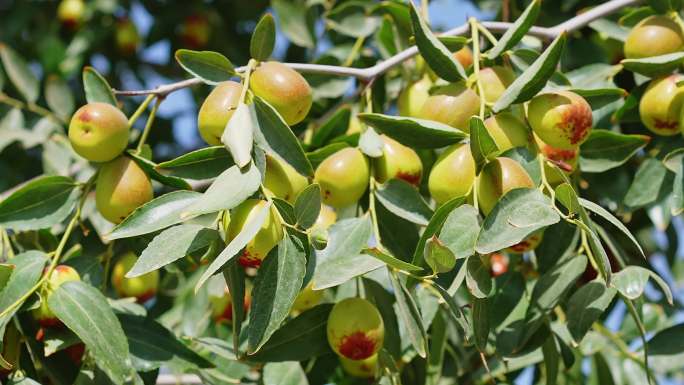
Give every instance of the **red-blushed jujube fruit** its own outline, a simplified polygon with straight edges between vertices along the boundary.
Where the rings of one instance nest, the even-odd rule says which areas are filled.
[[[73,115],[68,128],[68,137],[75,152],[86,159],[95,162],[107,162],[119,156],[125,149],[128,143],[130,129],[127,118],[121,110],[107,103],[93,102],[80,107]]]
[[[227,287],[226,287],[222,296],[217,296],[210,294],[208,296],[211,308],[212,319],[217,323],[226,323],[231,324],[233,320],[232,303],[232,297]],[[251,290],[246,290],[243,304],[244,314],[248,312],[251,302]]]
[[[250,88],[255,95],[259,96],[275,108],[288,125],[293,125],[302,121],[308,113],[312,104],[312,91],[308,83],[303,76],[296,71],[281,63],[277,62],[263,62],[255,69],[250,78]]]
[[[509,264],[509,260],[508,256],[502,253],[492,253],[490,256],[490,274],[492,277],[496,277],[500,276],[504,274],[508,271]]]
[[[508,67],[497,66],[482,68],[479,72],[479,77],[483,90],[485,101],[488,104],[494,104],[516,78],[516,75],[514,71]],[[472,74],[470,82],[475,85],[476,74]],[[475,90],[479,92],[479,88],[475,87]]]
[[[520,254],[526,252],[536,249],[539,245],[543,239],[543,230],[534,233],[530,235],[526,238],[520,242],[506,249],[508,252]]]
[[[680,27],[672,18],[664,15],[655,15],[646,18],[632,28],[627,37],[624,44],[624,56],[629,59],[637,59],[663,55],[678,52],[684,50],[684,36]]]
[[[57,9],[57,16],[60,22],[66,27],[70,29],[74,29],[80,25],[83,20],[85,9],[85,5],[83,0],[62,0],[59,5]]]
[[[198,128],[200,135],[204,141],[211,145],[222,145],[221,137],[227,124],[237,107],[240,97],[242,89],[242,84],[232,81],[227,81],[218,84],[209,94],[204,101],[201,106],[198,113]]]
[[[506,157],[498,157],[485,165],[477,179],[477,196],[480,209],[485,215],[489,214],[501,197],[510,191],[517,188],[530,188],[534,187],[534,183],[524,168],[514,160]]]
[[[328,318],[327,325],[327,336],[330,347],[340,356],[352,360],[364,360],[376,354],[382,347],[384,340],[384,325],[381,315],[375,306],[367,300],[355,297],[345,299],[335,304]]]
[[[179,32],[180,40],[184,47],[196,50],[204,48],[207,44],[211,35],[211,27],[208,18],[202,14],[192,14],[185,18]]]
[[[373,159],[374,175],[379,183],[384,183],[389,180],[394,178],[403,180],[413,185],[418,185],[421,180],[423,166],[420,158],[414,150],[385,135],[380,135],[383,142],[383,156]]]
[[[59,325],[60,321],[56,317],[54,313],[50,309],[48,305],[48,300],[57,288],[66,282],[77,281],[81,280],[80,276],[74,268],[66,265],[58,265],[51,273],[41,293],[41,299],[39,307],[33,310],[33,315],[42,327],[50,327]]]
[[[466,86],[465,82],[462,81],[444,86],[435,91],[424,103],[418,117],[424,119],[436,121],[452,126],[465,132],[469,132],[469,119],[474,115],[478,114],[480,106],[480,99],[476,92]]]
[[[266,155],[266,169],[264,181],[264,186],[277,197],[285,200],[291,203],[295,202],[298,195],[303,190],[309,185],[308,179],[300,174],[291,166],[285,162],[274,157]]]
[[[126,156],[120,156],[112,161],[104,164],[100,168],[96,183],[96,207],[104,218],[113,223],[119,223],[137,208],[153,198],[153,188],[149,177],[135,161]]]
[[[545,158],[556,164],[557,168],[549,165],[545,163],[544,170],[547,181],[550,185],[555,186],[565,181],[565,179],[562,174],[563,173],[567,176],[569,176],[576,170],[579,159],[579,148],[569,149],[559,149],[551,146],[543,142],[542,140],[535,136],[535,140],[539,149]]]
[[[453,198],[467,196],[470,192],[475,181],[476,171],[474,160],[468,144],[457,144],[450,147],[441,154],[432,167],[428,180],[428,187],[430,194],[435,201],[440,205]]]
[[[353,360],[340,356],[339,358],[341,366],[346,373],[354,377],[366,379],[371,379],[376,377],[378,370],[378,357],[376,353],[368,358],[360,360]]]
[[[347,147],[331,155],[321,162],[315,171],[314,177],[314,181],[320,185],[323,202],[335,208],[340,208],[345,207],[357,202],[363,195],[368,186],[370,174],[369,171],[369,163],[367,159],[359,149]]]
[[[135,264],[138,258],[134,253],[128,252],[119,258],[114,265],[112,269],[111,280],[112,285],[118,295],[123,298],[134,297],[139,303],[143,303],[155,296],[158,290],[159,282],[159,271],[155,270],[136,277],[128,278],[125,276]]]
[[[502,112],[488,118],[484,121],[486,129],[494,141],[500,151],[503,152],[515,147],[527,147],[531,142],[532,135],[531,131],[525,123],[518,118],[513,113],[507,112]]]
[[[682,132],[681,116],[684,99],[684,86],[678,86],[677,82],[681,81],[683,77],[677,74],[667,76],[655,79],[650,82],[640,100],[639,107],[640,118],[643,124],[652,132],[658,135],[669,136],[676,135]]]
[[[528,121],[535,134],[547,144],[560,149],[572,149],[583,143],[589,136],[593,121],[591,107],[583,97],[570,91],[555,91],[538,95],[531,100],[528,107]]]
[[[115,28],[115,42],[118,50],[122,55],[129,56],[134,54],[137,50],[141,40],[137,27],[128,17],[124,17],[117,20]]]
[[[400,92],[397,103],[398,112],[400,116],[413,117],[418,117],[421,110],[424,104],[429,97],[429,91],[432,86],[432,82],[428,76],[424,76],[424,77],[410,84]]]
[[[322,299],[324,294],[324,290],[313,290],[313,281],[311,281],[300,291],[295,300],[292,306],[291,313],[292,315],[296,315],[309,309],[312,308],[320,303]]]
[[[270,211],[254,238],[249,241],[238,258],[238,262],[244,267],[251,267],[258,268],[271,250],[273,249],[284,236],[282,225],[274,207],[269,207]],[[230,220],[227,231],[227,240],[231,241],[238,235],[248,221],[249,222],[267,205],[267,201],[256,199],[248,199],[236,207],[231,213]]]

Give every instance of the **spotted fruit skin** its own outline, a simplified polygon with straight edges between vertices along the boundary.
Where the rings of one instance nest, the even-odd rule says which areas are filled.
[[[130,158],[126,156],[120,156],[112,161],[104,164],[100,168],[96,183],[96,207],[105,219],[113,223],[119,223],[137,208],[153,198],[153,188],[150,180],[146,173]]]
[[[537,248],[543,239],[543,234],[544,234],[543,230],[534,233],[530,235],[526,238],[520,242],[506,249],[508,252],[521,254],[527,252],[531,251]]]
[[[530,188],[534,187],[534,183],[524,168],[514,160],[506,157],[498,157],[484,166],[477,180],[478,186],[477,193],[479,206],[481,210],[485,215],[489,214],[501,197],[510,191],[517,188]]]
[[[642,123],[652,132],[658,135],[667,136],[671,136],[679,134],[682,130],[681,112],[684,104],[684,86],[677,86],[677,82],[682,80],[682,75],[674,74],[652,80],[649,84],[641,98],[639,105],[639,112]]]
[[[269,155],[266,155],[266,171],[264,181],[264,186],[276,196],[293,204],[300,192],[309,185],[308,179],[300,174],[291,166],[285,162]]]
[[[293,302],[291,313],[294,314],[298,314],[312,308],[320,303],[324,295],[324,290],[313,290],[313,281],[310,281],[300,292],[297,296],[294,303]]]
[[[66,27],[70,29],[74,29],[80,25],[83,20],[83,16],[85,11],[85,5],[83,0],[62,0],[59,5],[57,9],[57,16],[60,22]]]
[[[539,149],[545,158],[555,163],[558,168],[552,167],[545,163],[544,168],[547,181],[550,185],[555,186],[566,181],[562,174],[563,173],[568,177],[577,169],[580,148],[568,149],[559,149],[551,146],[543,142],[542,140],[535,136],[535,140]]]
[[[516,78],[516,74],[511,68],[502,66],[494,66],[482,68],[479,73],[479,78],[483,88],[484,99],[487,104],[494,104]],[[472,82],[474,83],[476,74],[473,74]]]
[[[209,94],[202,104],[198,113],[198,128],[200,135],[204,141],[211,145],[221,145],[221,137],[227,124],[237,107],[242,89],[242,85],[233,81],[227,81],[218,84]]]
[[[587,139],[590,133],[593,121],[591,107],[584,98],[570,91],[557,91],[537,95],[528,105],[528,121],[534,132],[543,141],[554,147],[562,149],[571,149],[577,147]]]
[[[47,284],[41,294],[41,299],[39,307],[33,311],[33,315],[42,327],[53,327],[61,324],[53,312],[49,309],[48,304],[49,299],[54,291],[66,282],[79,281],[81,280],[80,276],[74,268],[66,265],[57,265],[47,280]]]
[[[531,142],[532,135],[530,130],[527,125],[512,113],[508,112],[502,112],[486,119],[484,123],[488,132],[495,142],[499,150],[503,152],[515,147],[527,147]]]
[[[139,303],[143,303],[154,297],[158,291],[159,281],[159,271],[155,270],[139,276],[131,278],[125,277],[126,273],[133,267],[138,258],[134,253],[128,252],[119,258],[114,265],[112,269],[111,282],[113,287],[119,296],[123,298],[134,297]]]
[[[384,338],[384,325],[380,314],[376,307],[367,300],[360,298],[347,298],[335,304],[329,316],[327,324],[327,335],[330,346],[339,356],[352,360],[364,360],[376,354],[383,344]]]
[[[107,162],[119,156],[127,146],[129,135],[129,126],[127,118],[118,108],[106,103],[93,102],[80,107],[73,115],[69,125],[68,136],[71,144],[76,153],[90,161],[99,162]]]
[[[367,159],[359,149],[349,147],[340,150],[326,158],[317,168],[314,175],[314,182],[318,183],[321,189],[323,202],[335,208],[340,208],[348,206],[355,203],[362,197],[368,186],[370,174],[369,173],[369,163]]]
[[[253,239],[249,241],[239,256],[238,262],[244,267],[251,267],[258,268],[271,250],[273,249],[284,236],[282,225],[274,207],[269,207],[270,211],[261,227]],[[256,199],[248,199],[236,207],[231,213],[230,221],[227,232],[227,240],[230,241],[236,237],[247,223],[251,221],[268,203],[264,200]]]
[[[684,48],[684,36],[681,29],[673,19],[663,15],[655,15],[647,18],[638,23],[630,32],[627,37],[624,44],[624,56],[629,59],[636,59],[663,55],[682,51]]]
[[[440,88],[433,93],[425,102],[419,114],[419,118],[436,121],[446,124],[459,129],[465,132],[469,132],[469,120],[471,116],[475,115],[479,112],[480,104],[479,98],[476,92],[466,86],[465,82],[456,82]]]
[[[226,287],[223,295],[219,296],[211,295],[208,296],[211,307],[212,315],[212,319],[217,323],[226,323],[231,324],[233,320],[232,303],[232,297],[227,287]],[[247,290],[245,293],[244,303],[243,304],[244,314],[246,314],[251,304],[251,291]]]
[[[431,170],[428,180],[428,189],[433,199],[440,205],[454,198],[467,196],[470,192],[475,181],[476,171],[474,160],[468,144],[456,144],[446,150],[438,157]]]
[[[492,277],[496,277],[500,276],[504,274],[508,271],[509,264],[509,260],[508,256],[502,253],[494,253],[490,255],[490,274]]]
[[[403,180],[413,185],[419,185],[421,180],[423,168],[421,160],[417,153],[412,149],[385,135],[380,135],[383,142],[383,156],[373,160],[374,174],[377,180],[382,183],[394,178]]]
[[[139,33],[135,24],[128,18],[124,17],[117,20],[115,32],[115,43],[120,53],[127,56],[133,55],[137,50],[141,40]]]
[[[181,41],[184,47],[197,50],[206,47],[211,35],[211,27],[207,17],[201,14],[193,14],[186,17],[181,27],[180,36]]]
[[[346,373],[354,377],[366,379],[371,379],[376,377],[378,370],[378,357],[376,353],[368,358],[360,360],[353,360],[343,357],[339,357],[341,366]]]
[[[312,91],[308,83],[301,74],[279,62],[264,62],[259,65],[252,74],[250,80],[250,88],[254,94],[262,98],[278,111],[288,125],[293,125],[302,121],[308,113],[312,104]]]
[[[397,102],[398,111],[400,116],[413,117],[418,117],[421,110],[424,104],[429,97],[429,91],[432,86],[432,82],[427,75],[420,79],[410,84],[400,92]]]

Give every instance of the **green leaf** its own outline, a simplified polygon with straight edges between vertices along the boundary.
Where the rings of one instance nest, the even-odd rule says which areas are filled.
[[[229,151],[233,160],[238,167],[242,168],[249,164],[252,160],[252,153],[254,141],[254,132],[255,122],[249,106],[242,102],[239,102],[228,122],[221,136],[221,141]]]
[[[248,354],[254,354],[264,345],[287,317],[296,298],[301,288],[306,270],[306,253],[302,245],[297,243],[296,238],[287,236],[278,244],[277,252],[272,253],[264,261],[254,282],[254,288],[252,292],[253,300],[249,315],[248,344]]]
[[[110,104],[117,107],[117,101],[111,87],[106,80],[94,67],[86,66],[83,70],[82,76],[84,89],[87,102],[89,103],[100,102]]]
[[[432,211],[415,187],[405,181],[397,179],[391,179],[384,184],[377,187],[375,194],[378,199],[389,211],[402,218],[422,226],[426,226],[432,216]]]
[[[549,198],[544,195],[536,188],[522,188],[512,190],[501,198],[485,220],[479,235],[475,249],[478,253],[487,254],[503,249],[516,244],[538,230],[558,222],[561,218],[553,208]]]
[[[684,353],[684,324],[681,323],[661,330],[650,339],[647,344],[649,355],[654,357],[654,361],[667,357],[674,359],[680,358],[677,362],[681,362],[681,358]]]
[[[607,287],[601,279],[597,279],[584,285],[572,295],[568,301],[566,315],[567,313],[567,326],[573,339],[576,343],[580,343],[595,321],[597,321],[611,303],[616,294],[616,289]]]
[[[449,248],[446,247],[434,234],[433,237],[428,240],[425,246],[425,260],[435,273],[446,273],[452,270],[455,266],[456,262],[456,258]]]
[[[545,374],[546,380],[546,385],[556,385],[559,372],[560,356],[554,335],[552,333],[546,340],[542,346],[542,350],[544,357]]]
[[[412,1],[410,4],[410,14],[412,26],[417,46],[420,53],[430,68],[441,78],[450,82],[454,82],[463,79],[467,77],[465,71],[461,65],[452,55],[445,45],[437,39],[421,16]]]
[[[130,364],[129,347],[121,325],[107,302],[106,298],[96,289],[80,281],[71,281],[61,285],[49,296],[48,305],[58,318],[83,341],[97,363],[99,368],[103,370],[115,384],[123,384],[130,373]]]
[[[412,264],[418,266],[424,266],[424,248],[427,241],[429,239],[434,235],[439,232],[451,211],[465,202],[465,197],[458,197],[446,202],[437,209],[422,234],[416,247],[412,260]]]
[[[556,265],[553,269],[541,275],[535,284],[532,294],[531,303],[536,305],[541,311],[550,311],[571,288],[576,280],[581,276],[585,269],[588,261],[586,256],[582,255],[578,255],[561,264]]]
[[[331,139],[341,135],[344,135],[348,130],[351,117],[351,108],[345,105],[345,107],[338,109],[328,120],[315,130],[310,142],[312,148],[318,148],[327,143]]]
[[[497,113],[507,108],[512,104],[521,103],[529,100],[542,90],[554,72],[562,54],[566,39],[566,33],[562,32],[548,47],[520,76],[515,79],[497,101],[493,107],[493,111]]]
[[[163,175],[157,171],[157,165],[153,162],[143,157],[132,150],[127,151],[127,153],[152,179],[157,181],[164,185],[178,189],[193,190],[189,183],[181,178]]]
[[[609,259],[603,246],[595,231],[591,229],[587,234],[589,245],[593,254],[595,258],[600,271],[606,282],[610,286],[612,278],[612,270]]]
[[[475,253],[475,246],[480,228],[480,222],[478,210],[471,205],[465,204],[453,210],[446,219],[439,235],[444,244],[450,249],[457,259],[467,258]]]
[[[233,208],[250,197],[253,193],[257,191],[261,183],[261,176],[255,165],[250,165],[244,171],[235,165],[221,173],[208,188],[196,201],[185,208],[180,215],[183,220],[194,216]]]
[[[75,107],[74,102],[73,95],[67,83],[60,77],[53,75],[47,78],[45,89],[45,97],[48,105],[52,111],[65,120],[69,118],[73,112]]]
[[[15,302],[28,292],[32,286],[36,284],[41,277],[45,266],[48,260],[47,256],[42,252],[35,250],[30,250],[15,256],[11,261],[14,266],[8,281],[0,293],[0,312],[4,311]],[[4,319],[0,319],[0,325],[3,325],[5,320],[12,318],[8,316]]]
[[[4,43],[0,43],[0,59],[9,79],[16,88],[23,96],[25,100],[32,103],[37,101],[40,93],[38,78],[33,73],[24,59],[15,51]]]
[[[504,34],[492,48],[487,53],[487,58],[494,59],[498,57],[506,51],[514,47],[525,35],[534,24],[539,14],[541,7],[541,0],[533,0],[516,20],[512,26],[506,30]]]
[[[488,302],[487,298],[473,298],[472,309],[473,327],[475,344],[479,352],[485,352],[487,344],[490,328],[488,314]]]
[[[308,385],[309,382],[304,371],[299,362],[281,362],[277,363],[269,363],[264,366],[263,371],[263,385]]]
[[[638,266],[628,266],[614,274],[611,286],[616,288],[623,296],[629,299],[634,300],[638,298],[643,294],[648,278],[655,274],[648,269]],[[669,291],[669,287],[665,284],[666,292]]]
[[[319,215],[321,208],[321,194],[319,184],[311,184],[299,193],[295,202],[294,209],[296,217],[296,222],[299,227],[303,229],[308,229],[315,223]]]
[[[279,26],[283,33],[295,44],[302,47],[310,48],[314,48],[316,44],[316,37],[314,29],[314,24],[315,18],[311,14],[308,3],[303,0],[273,0],[271,4],[277,15],[279,20]]]
[[[393,256],[388,254],[377,248],[369,248],[362,251],[363,253],[374,257],[390,266],[400,270],[407,271],[421,271],[422,268],[401,260]]]
[[[659,160],[652,158],[647,158],[639,167],[636,172],[634,179],[624,198],[624,204],[630,208],[635,209],[654,203],[660,198],[662,189],[669,186],[665,183],[668,179],[668,170]]]
[[[232,63],[224,56],[218,52],[208,51],[195,51],[184,49],[180,49],[175,52],[175,59],[183,69],[195,77],[208,84],[214,85],[224,81],[228,81],[236,74]]]
[[[181,222],[180,214],[188,207],[197,201],[203,194],[192,191],[174,191],[169,193],[162,195],[148,202],[137,208],[108,234],[104,237],[109,240],[112,240],[137,236],[157,231]]]
[[[493,294],[493,283],[489,267],[483,261],[484,256],[474,255],[469,257],[466,263],[466,284],[471,294],[476,298],[485,298]]]
[[[305,155],[300,143],[296,137],[274,108],[262,99],[258,97],[254,97],[254,103],[258,124],[258,128],[255,133],[255,140],[259,146],[268,151],[276,154],[283,160],[294,168],[300,174],[308,177],[313,175],[313,169],[310,162]]]
[[[414,148],[439,148],[461,142],[467,135],[459,130],[445,124],[433,121],[406,117],[385,115],[374,113],[361,113],[357,117],[365,123],[375,128],[379,131],[407,146]]]
[[[293,206],[288,202],[282,199],[273,196],[272,200],[273,204],[284,219],[287,224],[295,225],[297,220],[295,214]]]
[[[314,151],[306,153],[306,156],[312,165],[313,168],[315,168],[324,160],[329,156],[335,153],[344,148],[349,147],[349,144],[342,142],[338,142],[336,143],[332,143],[325,146]]]
[[[479,174],[486,163],[496,157],[499,152],[499,150],[496,144],[486,128],[482,119],[476,116],[471,117],[469,122],[470,132],[470,147],[472,155],[475,161],[476,169],[476,174]]]
[[[398,315],[402,321],[402,326],[405,327],[412,344],[419,356],[426,358],[428,349],[428,339],[427,334],[421,320],[421,316],[416,305],[415,301],[406,287],[403,282],[400,281],[395,272],[390,271],[389,277],[394,291],[398,311]]]
[[[235,352],[239,352],[240,344],[240,335],[243,322],[245,318],[245,307],[244,307],[246,291],[245,274],[244,268],[234,259],[229,261],[223,271],[223,275],[227,285],[231,298],[232,322],[233,348]]]
[[[372,15],[367,12],[367,5],[362,2],[351,2],[341,3],[328,12],[325,20],[329,28],[344,35],[359,38],[370,36],[378,27],[380,23],[380,19],[376,16]]]
[[[127,278],[137,277],[152,271],[157,270],[164,266],[209,246],[213,242],[217,241],[221,239],[220,235],[217,230],[207,228],[201,225],[193,224],[183,224],[166,229],[162,232],[151,241],[144,250],[131,269],[126,274]]]
[[[444,288],[437,284],[434,285],[434,286],[446,304],[449,316],[456,324],[460,329],[466,341],[472,333],[471,326],[468,321],[460,306],[456,302],[453,296],[447,292]]]
[[[253,58],[259,61],[266,61],[272,54],[275,44],[276,33],[275,32],[275,22],[273,17],[270,13],[266,13],[257,24],[252,34],[250,42],[250,53]]]
[[[379,134],[371,127],[369,127],[361,133],[359,138],[358,145],[359,149],[365,154],[370,157],[374,158],[378,158],[383,156],[383,141]]]
[[[624,234],[628,237],[640,252],[643,257],[646,258],[645,254],[641,246],[637,240],[634,236],[624,224],[607,210],[597,204],[582,198],[579,198],[579,202],[583,207],[605,219],[616,227]]]
[[[80,192],[76,183],[70,178],[62,176],[40,176],[23,185],[0,203],[0,226],[18,231],[35,230],[50,227],[61,222],[68,217],[74,208]]]
[[[650,141],[650,137],[643,135],[630,135],[622,134],[607,130],[594,129],[587,140],[581,145],[579,162],[582,172],[593,172],[597,173],[606,171],[622,165],[641,149],[647,145]]]
[[[156,168],[168,171],[171,175],[181,178],[196,180],[210,179],[216,177],[225,170],[234,165],[233,160],[229,153],[224,146],[212,146],[190,152],[182,155],[174,159],[164,162],[158,164]]]
[[[15,269],[15,265],[14,264],[4,263],[0,263],[0,293],[4,289],[8,282],[11,275]]]
[[[655,77],[673,72],[679,68],[684,60],[684,52],[676,52],[658,56],[635,59],[624,59],[620,62],[626,70],[649,77]]]

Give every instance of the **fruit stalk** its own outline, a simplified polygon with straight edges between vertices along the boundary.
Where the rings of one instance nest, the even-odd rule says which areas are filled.
[[[158,96],[154,105],[146,122],[146,124],[142,133],[139,141],[135,151],[139,154],[141,152],[144,145],[146,141],[150,131],[155,119],[157,110],[158,110],[159,106],[163,100],[163,97]],[[150,98],[148,97],[143,104]]]
[[[471,17],[468,22],[470,24],[473,48],[473,52],[474,58],[473,62],[474,70],[478,92],[480,100],[480,108],[479,115],[481,119],[484,119],[485,111],[485,94],[483,86],[480,77],[480,58],[481,54],[479,44],[478,23],[475,18]]]

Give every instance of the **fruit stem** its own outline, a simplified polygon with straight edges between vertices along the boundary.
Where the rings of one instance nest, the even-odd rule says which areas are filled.
[[[24,102],[20,100],[13,98],[8,95],[4,93],[0,93],[0,102],[15,108],[22,109],[26,110],[50,119],[61,125],[68,123],[66,121],[53,113],[49,110],[31,102]]]
[[[684,22],[681,17],[677,11],[672,11],[670,15],[671,15],[671,17],[679,27],[682,33],[684,33]]]
[[[155,96],[154,94],[149,94],[145,99],[131,116],[128,121],[129,127],[129,128],[132,127],[137,120],[142,114],[146,109],[149,104]]]
[[[158,96],[154,105],[153,106],[149,116],[146,122],[146,124],[142,133],[140,139],[136,148],[136,153],[138,154],[141,152],[144,145],[150,132],[156,116],[157,111],[163,99],[164,98]]]
[[[494,35],[480,23],[478,21],[477,26],[477,28],[489,41],[492,45],[497,45],[498,41]]]
[[[478,24],[474,17],[469,18],[469,23],[471,28],[471,32],[474,58],[473,63],[476,80],[480,102],[480,106],[479,117],[484,120],[485,110],[485,104],[484,89],[480,77],[480,62],[481,56],[479,43]]]
[[[101,291],[104,293],[107,289],[108,281],[107,276],[108,278],[112,258],[113,254],[114,241],[111,241],[108,246],[105,252],[105,263],[103,273],[103,281],[101,287]]]
[[[362,48],[365,41],[365,36],[361,36],[356,39],[356,40],[349,54],[342,65],[345,67],[350,67],[353,63]]]
[[[2,251],[1,255],[6,253],[8,257],[8,259],[13,259],[15,256],[9,237],[6,230],[2,227],[2,239],[0,240],[2,248],[0,250]]]
[[[373,173],[371,170],[371,176],[369,179],[369,211],[375,235],[376,245],[380,248],[381,243],[381,239],[375,203],[375,198],[376,182],[373,175]]]
[[[254,67],[257,63],[254,59],[250,59],[247,65],[243,78],[243,85],[240,96],[239,103],[245,103],[246,96],[247,94],[247,90],[249,89],[249,85],[252,69],[253,71]]]

